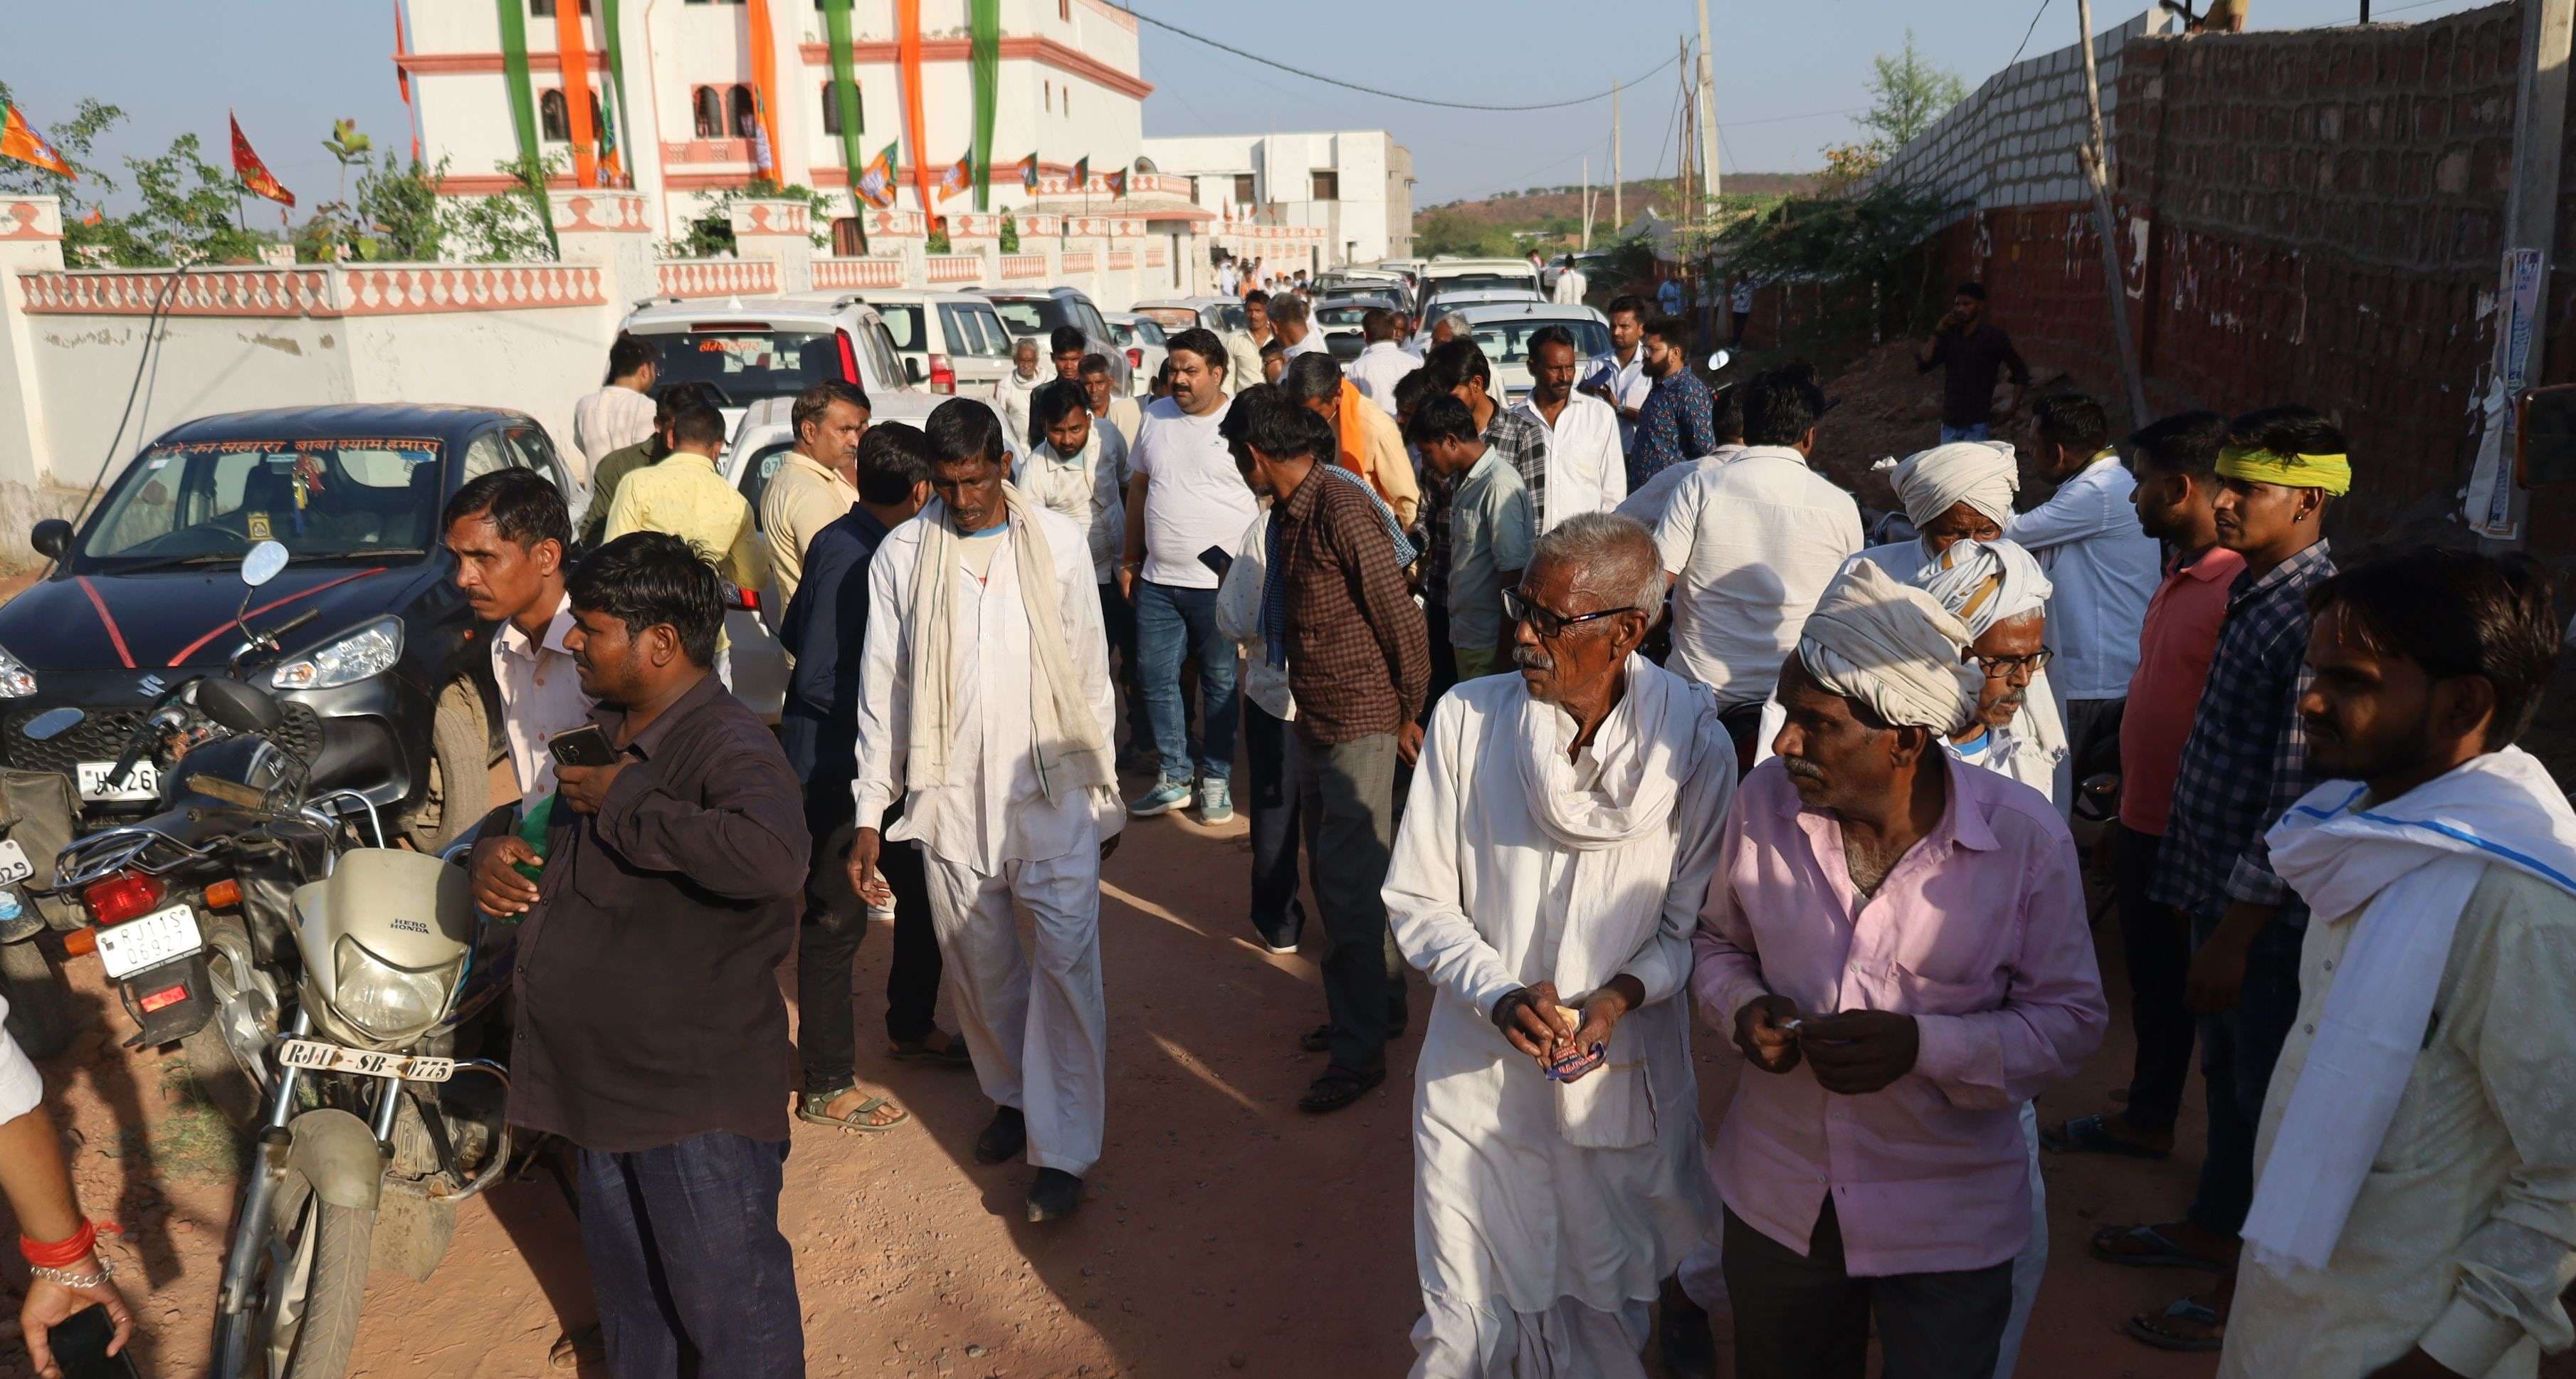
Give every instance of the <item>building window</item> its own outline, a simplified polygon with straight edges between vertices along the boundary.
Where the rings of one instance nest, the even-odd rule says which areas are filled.
[[[1071,0],[1059,0],[1059,17],[1061,21],[1070,22],[1070,8]]]
[[[703,141],[724,137],[724,121],[722,100],[716,89],[707,85],[694,88],[692,99],[695,136]]]
[[[823,131],[828,135],[837,137],[843,133],[841,115],[834,88],[831,83],[824,83],[821,94]],[[854,81],[854,90],[859,106],[861,129],[865,127],[864,108],[864,86]]]
[[[1053,90],[1051,81],[1042,81],[1042,98],[1044,102],[1044,108],[1047,113],[1052,113],[1054,108],[1053,97]]]
[[[552,143],[567,143],[571,139],[567,103],[561,90],[545,90],[539,94],[538,108],[541,140]]]
[[[1338,201],[1338,175],[1336,170],[1314,170],[1311,174],[1311,199],[1315,201]]]
[[[529,13],[534,18],[551,18],[557,14],[557,0],[529,0]],[[579,13],[584,16],[590,16],[593,12],[592,0],[580,0]]]
[[[1254,174],[1238,174],[1233,176],[1233,201],[1238,204],[1250,204],[1256,201],[1256,187]]]
[[[730,88],[729,99],[731,113],[730,132],[735,138],[751,138],[758,123],[756,102],[749,85],[736,85]]]

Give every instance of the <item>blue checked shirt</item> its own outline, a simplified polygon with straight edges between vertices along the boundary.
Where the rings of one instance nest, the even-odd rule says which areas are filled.
[[[1719,443],[1714,433],[1712,396],[1704,383],[1685,366],[1656,381],[1637,418],[1633,441],[1626,456],[1630,492],[1635,492],[1662,469],[1715,452]]]
[[[2308,765],[2306,736],[2295,706],[2309,679],[2304,659],[2309,629],[2305,593],[2336,572],[2327,541],[2321,540],[2258,578],[2240,573],[2231,595],[2202,697],[2180,759],[2169,825],[2148,898],[2198,918],[2213,918],[2237,901],[2292,907],[2284,917],[2304,925],[2305,915],[2294,890],[2272,872],[2263,835],[2316,782]]]

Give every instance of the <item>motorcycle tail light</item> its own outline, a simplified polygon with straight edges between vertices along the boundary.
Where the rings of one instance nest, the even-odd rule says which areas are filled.
[[[159,905],[165,890],[158,880],[139,872],[122,871],[91,885],[82,891],[83,902],[96,924],[112,926],[143,916]]]
[[[241,894],[239,883],[230,879],[222,879],[211,883],[204,888],[204,902],[207,907],[213,909],[231,908],[240,902]]]
[[[186,985],[182,983],[139,998],[138,1004],[143,1012],[147,1014],[155,1012],[186,999],[188,993]]]
[[[955,395],[957,389],[957,378],[952,361],[947,354],[934,352],[927,356],[927,366],[930,392]]]

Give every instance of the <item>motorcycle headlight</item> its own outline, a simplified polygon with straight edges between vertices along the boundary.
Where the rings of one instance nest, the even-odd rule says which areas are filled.
[[[393,667],[402,651],[402,625],[398,618],[387,617],[362,627],[320,647],[278,665],[271,675],[272,687],[282,690],[309,690],[333,688],[355,683]]]
[[[335,987],[328,1005],[333,1014],[363,1034],[386,1043],[399,1043],[426,1031],[443,1016],[464,955],[429,969],[408,969],[385,961],[345,934],[337,942],[334,955]]]
[[[37,693],[37,681],[34,673],[28,666],[0,647],[0,698],[26,697]]]

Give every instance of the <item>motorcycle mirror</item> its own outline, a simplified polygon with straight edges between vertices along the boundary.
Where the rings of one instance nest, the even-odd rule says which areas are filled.
[[[24,736],[33,741],[49,741],[85,721],[85,710],[71,706],[62,706],[42,712],[26,722],[20,729]]]
[[[282,720],[282,712],[276,700],[264,692],[239,681],[221,678],[210,678],[198,683],[195,706],[217,724],[231,731],[249,733],[267,731]]]
[[[1730,350],[1719,349],[1710,356],[1707,367],[1712,372],[1722,371],[1728,366],[1732,358],[1732,354]]]
[[[252,547],[243,560],[240,574],[245,585],[254,588],[262,586],[274,579],[287,565],[290,557],[286,546],[274,540],[265,540]]]
[[[2089,777],[2082,782],[2081,789],[2086,796],[2095,800],[2106,801],[2116,797],[2121,779],[2116,774],[2104,773]]]

